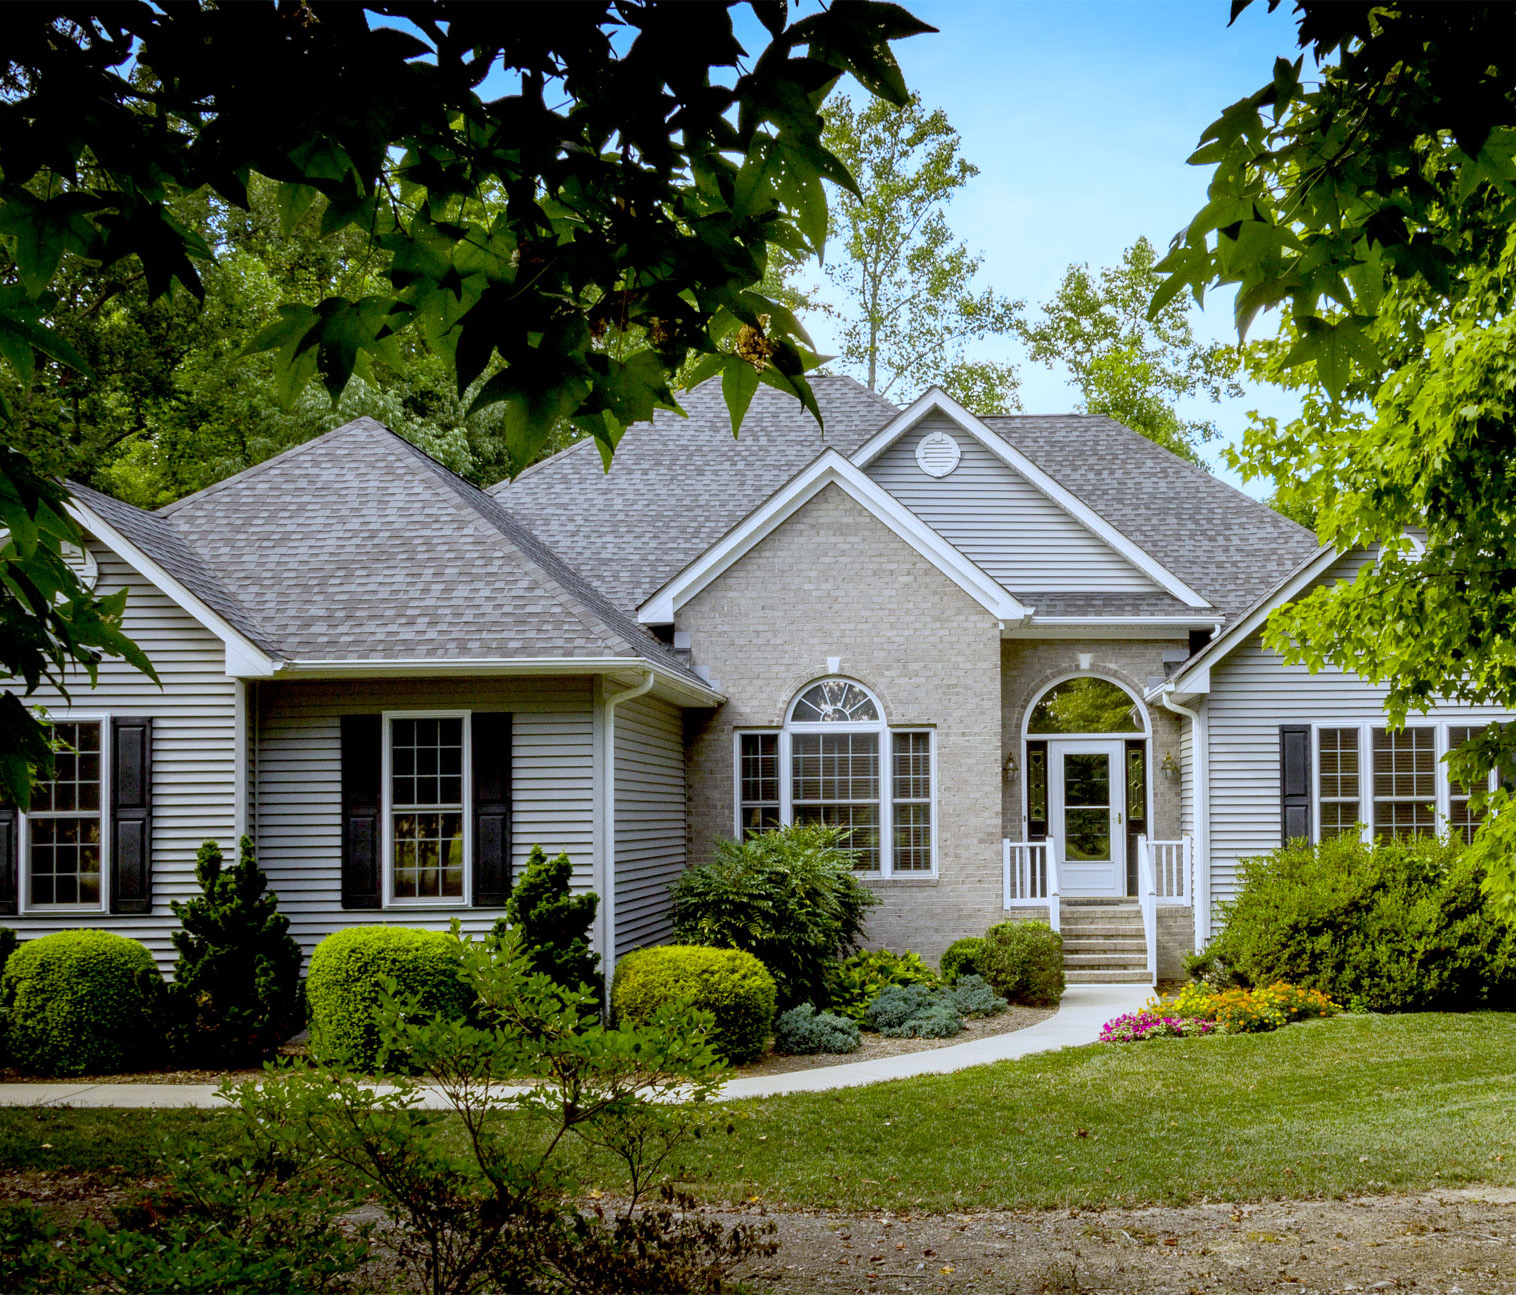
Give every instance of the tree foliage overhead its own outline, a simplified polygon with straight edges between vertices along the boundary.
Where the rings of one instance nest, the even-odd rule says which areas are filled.
[[[1304,57],[1277,60],[1271,79],[1208,127],[1191,161],[1214,169],[1207,202],[1158,268],[1168,275],[1154,309],[1184,290],[1235,287],[1238,329],[1245,331],[1261,310],[1279,310],[1280,337],[1263,345],[1258,371],[1301,392],[1303,415],[1291,421],[1257,420],[1245,439],[1239,462],[1249,473],[1274,479],[1281,503],[1315,519],[1323,541],[1378,551],[1352,583],[1318,590],[1272,617],[1265,642],[1313,669],[1328,663],[1389,684],[1387,710],[1396,723],[1442,698],[1516,707],[1516,477],[1509,468],[1516,440],[1516,12],[1506,5],[1334,4],[1303,0],[1296,5],[1300,47],[1320,69],[1306,76]],[[1474,848],[1488,859],[1493,885],[1516,895],[1516,803],[1499,790]],[[1516,728],[1493,728],[1450,762],[1470,782],[1516,753]],[[1408,531],[1425,535],[1424,548],[1402,539]]]
[[[940,109],[928,111],[914,94],[906,103],[875,98],[858,110],[845,98],[827,106],[825,144],[857,180],[857,193],[839,190],[833,222],[838,238],[828,270],[829,279],[843,293],[840,361],[880,394],[914,394],[935,383],[977,414],[995,414],[1018,410],[1016,367],[967,357],[969,343],[1010,333],[1022,305],[976,284],[982,259],[955,238],[945,215],[948,202],[979,170],[960,154],[960,138]]]
[[[1235,348],[1196,339],[1192,319],[1193,301],[1175,296],[1151,319],[1147,308],[1163,279],[1155,269],[1159,256],[1147,238],[1141,238],[1123,253],[1121,263],[1092,274],[1087,265],[1070,265],[1055,295],[1041,307],[1040,318],[1018,325],[1032,359],[1047,366],[1066,365],[1082,394],[1081,412],[1109,416],[1190,461],[1201,462],[1200,446],[1220,434],[1213,419],[1183,417],[1174,407],[1177,400],[1200,395],[1215,401],[1244,394],[1234,375],[1239,365]]]

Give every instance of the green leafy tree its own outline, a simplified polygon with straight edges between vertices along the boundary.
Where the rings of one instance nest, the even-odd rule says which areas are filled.
[[[571,894],[572,864],[565,852],[550,860],[540,845],[533,845],[525,872],[507,900],[507,918],[496,924],[496,935],[503,937],[507,930],[515,930],[534,971],[551,977],[555,983],[571,988],[594,983],[601,956],[589,948],[589,933],[599,907],[599,897],[593,893]]]
[[[1269,82],[1229,108],[1205,132],[1191,162],[1213,168],[1208,199],[1158,268],[1169,276],[1154,300],[1156,310],[1181,291],[1234,287],[1240,332],[1264,309],[1280,311],[1278,337],[1259,345],[1255,371],[1300,393],[1303,414],[1295,420],[1256,419],[1236,461],[1245,471],[1274,481],[1281,505],[1314,518],[1323,541],[1376,553],[1353,582],[1318,589],[1271,617],[1264,641],[1291,661],[1336,666],[1388,684],[1387,709],[1392,724],[1442,698],[1516,707],[1516,573],[1510,556],[1516,533],[1516,479],[1508,470],[1516,422],[1516,13],[1506,6],[1409,3],[1384,8],[1305,1],[1296,6],[1301,57],[1277,59]],[[1516,896],[1516,801],[1503,789],[1492,794],[1474,849],[1495,890]],[[1516,728],[1494,726],[1450,760],[1455,777],[1472,784],[1516,755]],[[1320,70],[1302,75],[1307,54]]]
[[[1192,319],[1193,301],[1175,297],[1150,319],[1147,308],[1163,279],[1155,269],[1159,257],[1150,241],[1142,237],[1124,253],[1120,263],[1092,274],[1087,265],[1070,265],[1055,295],[1041,307],[1040,318],[1019,325],[1032,360],[1048,366],[1066,365],[1082,395],[1081,412],[1106,415],[1192,462],[1202,462],[1200,446],[1219,435],[1214,419],[1186,418],[1174,408],[1178,400],[1201,395],[1215,401],[1244,394],[1235,377],[1238,367],[1237,348],[1196,340]]]
[[[239,863],[226,869],[218,843],[205,840],[197,854],[196,875],[203,894],[188,901],[172,901],[171,909],[183,928],[170,937],[179,955],[168,997],[174,1048],[184,1058],[206,1064],[243,1064],[271,1057],[282,1042],[302,1026],[304,1007],[300,978],[302,954],[254,856],[251,838],[241,837]]]
[[[839,245],[827,270],[831,283],[842,292],[840,362],[881,394],[914,395],[924,386],[936,384],[977,414],[1004,413],[1019,408],[1015,366],[967,358],[970,343],[1011,333],[1022,304],[975,285],[983,259],[955,238],[947,220],[947,204],[979,171],[960,154],[960,138],[941,109],[927,111],[916,94],[904,103],[876,98],[857,109],[846,97],[827,107],[825,143],[857,181],[857,194],[840,187],[833,222]]]

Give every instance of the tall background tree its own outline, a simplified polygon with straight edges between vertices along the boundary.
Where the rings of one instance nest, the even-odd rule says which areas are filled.
[[[1155,299],[1155,311],[1186,289],[1234,288],[1240,333],[1264,310],[1279,311],[1279,337],[1260,349],[1257,372],[1298,391],[1304,412],[1296,420],[1256,420],[1243,442],[1239,464],[1275,484],[1282,503],[1314,518],[1323,541],[1377,551],[1353,583],[1318,589],[1270,618],[1264,640],[1291,661],[1336,666],[1388,684],[1387,710],[1393,724],[1443,698],[1516,708],[1516,478],[1516,177],[1516,9],[1501,4],[1339,4],[1303,0],[1295,6],[1301,57],[1277,59],[1269,82],[1232,106],[1206,130],[1191,162],[1212,168],[1208,199],[1158,268],[1168,276]],[[1492,794],[1476,845],[1494,890],[1516,898],[1516,802],[1504,788]],[[1516,725],[1493,725],[1452,760],[1454,775],[1477,786],[1490,768],[1509,769],[1516,758]]]
[[[1214,419],[1183,415],[1176,403],[1198,395],[1216,401],[1244,394],[1235,377],[1239,364],[1237,347],[1197,340],[1193,324],[1194,301],[1186,297],[1175,297],[1150,318],[1147,308],[1163,279],[1155,269],[1159,255],[1145,237],[1124,252],[1121,262],[1092,274],[1087,265],[1070,265],[1055,295],[1041,307],[1039,317],[1017,324],[1031,360],[1051,367],[1066,366],[1082,396],[1081,412],[1105,414],[1192,462],[1202,462],[1201,446],[1219,435]]]
[[[960,138],[940,109],[928,111],[914,94],[904,103],[874,97],[858,109],[845,97],[827,105],[825,144],[857,181],[857,191],[837,189],[832,218],[835,236],[827,276],[840,294],[840,364],[883,395],[914,394],[935,383],[977,414],[1003,413],[1018,409],[1016,369],[1012,364],[968,358],[971,342],[1010,335],[1022,304],[977,284],[982,259],[954,236],[946,218],[949,201],[979,172],[960,152]]]
[[[305,299],[272,290],[274,315],[248,345],[271,356],[270,374],[286,408],[316,382],[337,402],[355,379],[383,388],[382,368],[400,369],[408,346],[435,359],[469,413],[496,411],[501,461],[528,464],[565,421],[597,441],[607,462],[626,425],[674,403],[670,375],[721,376],[735,431],[759,382],[793,394],[820,419],[805,373],[817,361],[792,311],[762,291],[772,249],[819,256],[829,225],[824,181],[851,188],[845,165],[822,144],[821,106],[842,74],[895,104],[907,99],[890,41],[930,29],[897,6],[853,0],[792,20],[786,5],[751,3],[768,41],[755,57],[739,44],[728,5],[626,0],[504,6],[418,0],[362,5],[323,0],[159,5],[129,0],[107,7],[70,2],[9,12],[0,71],[0,237],[7,259],[0,282],[0,419],[8,450],[0,466],[0,509],[11,535],[0,555],[0,664],[27,682],[92,668],[102,650],[147,663],[119,634],[120,608],[84,590],[61,557],[79,531],[66,517],[66,497],[34,474],[16,439],[41,447],[49,418],[76,447],[97,429],[69,426],[70,393],[29,389],[59,365],[88,382],[94,371],[61,331],[74,263],[120,279],[99,309],[140,284],[149,301],[205,301],[218,250],[185,213],[198,200],[247,213],[264,178],[286,233],[311,217],[320,239],[352,240],[376,253]],[[12,693],[0,706],[0,779],[24,804],[28,764],[46,764],[45,731]],[[640,338],[637,348],[605,345],[615,334]]]

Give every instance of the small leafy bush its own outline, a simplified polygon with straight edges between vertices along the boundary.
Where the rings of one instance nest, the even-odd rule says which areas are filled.
[[[424,1015],[458,1020],[468,1015],[473,997],[461,978],[456,941],[445,932],[379,925],[349,927],[324,938],[312,953],[307,983],[312,1052],[369,1072],[382,1064],[405,1065],[404,1059],[392,1054],[381,1056],[378,1017],[386,989],[413,1001]]]
[[[1057,1006],[1065,987],[1062,938],[1044,922],[1012,920],[993,925],[985,934],[979,957],[979,973],[997,993],[1009,1002],[1041,1007]]]
[[[740,950],[673,945],[640,949],[623,957],[617,966],[612,989],[612,1010],[617,1021],[633,1027],[644,1025],[675,1003],[712,1014],[714,1023],[710,1041],[719,1054],[733,1064],[745,1064],[760,1055],[768,1039],[775,1015],[776,982],[757,958]]]
[[[179,956],[173,981],[167,988],[167,1014],[173,1050],[182,1058],[203,1064],[246,1064],[264,1060],[303,1025],[304,1005],[300,974],[303,956],[254,857],[251,839],[243,836],[238,864],[225,869],[219,844],[208,839],[198,850],[196,873],[203,895],[188,901],[172,901],[171,908],[183,927],[171,937]]]
[[[1225,926],[1209,950],[1245,986],[1266,986],[1281,982],[1318,990],[1336,1002],[1377,1011],[1516,1009],[1516,926],[1497,910],[1496,901],[1483,893],[1484,870],[1468,858],[1461,843],[1425,837],[1366,845],[1355,837],[1338,837],[1313,845],[1299,840],[1270,854],[1243,861],[1238,897],[1221,907]]]
[[[852,853],[841,846],[843,830],[821,825],[798,825],[765,832],[741,841],[717,841],[710,862],[686,870],[672,888],[672,917],[676,937],[686,944],[745,950],[759,959],[775,979],[781,1007],[826,1000],[826,967],[852,951],[861,936],[867,909],[880,901],[854,876]]]
[[[84,929],[61,931],[22,943],[7,961],[0,982],[0,1019],[5,1022],[6,1050],[13,1065],[27,1073],[63,1076],[120,1072],[156,1061],[163,982],[151,954],[142,944],[108,931]]]
[[[954,984],[962,974],[979,974],[979,961],[983,947],[983,937],[966,937],[955,941],[944,951],[939,963],[942,977],[947,984]]]
[[[1157,1038],[1196,1037],[1219,1033],[1222,1027],[1212,1020],[1157,1011],[1149,1007],[1138,1012],[1124,1014],[1105,1023],[1098,1041],[1116,1043],[1138,1042]]]
[[[819,1053],[849,1053],[860,1047],[860,1030],[856,1021],[828,1012],[817,1012],[812,1004],[806,1002],[778,1016],[774,1029],[776,1051],[793,1055],[807,1055]]]
[[[916,985],[936,986],[939,982],[938,974],[913,951],[897,954],[887,950],[860,950],[849,957],[828,967],[826,973],[826,985],[831,1009],[856,1021],[862,1021],[869,1006],[881,990],[890,985]]]
[[[1185,975],[1192,980],[1215,990],[1236,987],[1238,983],[1235,973],[1218,953],[1214,943],[1201,952],[1184,954],[1182,960]]]
[[[601,956],[590,949],[589,932],[598,910],[599,897],[592,892],[575,895],[571,893],[572,863],[565,852],[550,860],[540,845],[533,845],[525,872],[507,901],[507,917],[496,923],[494,933],[499,937],[508,927],[517,929],[534,971],[550,976],[555,983],[571,988],[595,983]]]
[[[866,1017],[867,1026],[886,1037],[925,1037],[932,1038],[951,1037],[963,1029],[962,1020],[948,991],[919,984],[886,986],[870,1005]]]
[[[959,1014],[966,1017],[995,1015],[1005,1011],[1008,1004],[988,984],[981,976],[969,974],[960,976],[949,992],[950,999]]]

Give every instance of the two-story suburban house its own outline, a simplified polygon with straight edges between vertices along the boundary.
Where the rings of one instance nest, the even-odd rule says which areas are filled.
[[[861,875],[882,901],[868,925],[872,942],[938,956],[949,942],[1012,916],[1047,917],[1065,932],[1076,977],[1148,979],[1208,937],[1215,905],[1233,893],[1239,861],[1301,834],[1468,831],[1468,796],[1448,782],[1440,756],[1498,713],[1451,706],[1388,732],[1378,690],[1349,675],[1286,667],[1259,642],[1269,610],[1318,583],[1348,577],[1373,554],[1337,554],[1273,511],[1103,416],[976,417],[933,389],[904,411],[846,377],[817,378],[824,430],[792,400],[762,387],[736,440],[717,385],[687,393],[685,409],[629,430],[606,471],[593,444],[580,443],[487,492],[474,488],[378,424],[362,418],[154,513],[76,489],[88,546],[80,565],[101,590],[130,589],[126,629],[154,660],[162,685],[109,661],[96,688],[44,696],[65,750],[26,815],[0,811],[0,919],[27,937],[69,925],[101,925],[143,940],[167,963],[173,899],[192,894],[199,842],[249,834],[304,947],[342,925],[377,922],[488,929],[532,845],[570,853],[578,884],[601,894],[599,946],[613,955],[669,937],[668,884],[718,838],[797,821],[846,827]]]

